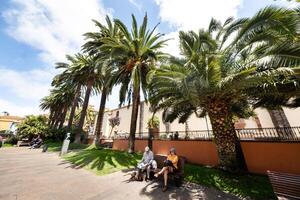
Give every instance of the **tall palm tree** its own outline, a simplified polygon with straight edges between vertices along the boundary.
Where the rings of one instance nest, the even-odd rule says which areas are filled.
[[[48,96],[44,97],[41,101],[40,107],[44,110],[50,109],[50,113],[49,120],[50,121],[49,125],[53,126],[55,128],[62,128],[66,118],[66,116],[68,109],[71,105],[74,98],[74,92],[73,87],[69,87],[68,85],[62,85],[59,87],[53,88]]]
[[[85,87],[85,94],[82,106],[82,109],[79,122],[78,125],[75,136],[75,141],[73,142],[80,143],[81,141],[81,136],[88,106],[90,96],[93,89],[98,90],[99,90],[99,81],[98,83],[99,77],[98,65],[95,61],[95,57],[81,54],[76,54],[75,56],[76,64],[72,67],[71,72],[77,75],[75,76],[78,77],[78,81],[84,85]]]
[[[94,144],[99,144],[103,122],[103,119],[107,97],[111,91],[114,84],[114,74],[113,76],[114,66],[110,62],[106,52],[103,52],[100,47],[104,44],[101,40],[105,37],[108,37],[116,40],[119,36],[118,28],[111,20],[107,15],[106,17],[106,21],[107,27],[99,22],[94,20],[95,25],[100,29],[98,32],[89,32],[84,35],[87,42],[83,46],[84,51],[88,53],[89,55],[93,55],[98,63],[99,71],[99,77],[98,81],[100,86],[101,94],[100,104],[98,113],[96,125],[95,132]]]
[[[52,86],[57,87],[60,85],[66,84],[70,87],[74,87],[75,93],[71,108],[70,114],[68,118],[68,123],[67,127],[69,131],[70,130],[73,123],[73,121],[76,109],[79,105],[80,102],[82,101],[81,96],[81,90],[83,83],[80,82],[80,78],[77,73],[73,70],[72,66],[77,64],[75,58],[69,55],[65,56],[69,62],[70,63],[63,63],[61,62],[56,64],[56,69],[64,70],[61,73],[55,76],[52,82]]]
[[[101,40],[104,44],[101,46],[101,50],[110,54],[111,59],[114,65],[118,67],[118,71],[116,75],[117,79],[117,84],[121,84],[120,95],[120,104],[124,104],[127,99],[130,104],[132,100],[132,109],[130,126],[129,145],[129,152],[133,152],[134,148],[136,128],[140,99],[140,94],[142,91],[146,100],[147,98],[147,84],[146,77],[149,71],[154,68],[158,59],[163,55],[160,51],[166,41],[161,39],[163,35],[155,32],[157,25],[152,30],[148,30],[147,23],[147,15],[145,15],[142,25],[138,27],[136,19],[134,15],[132,15],[132,20],[131,33],[128,29],[119,19],[115,19],[114,22],[117,26],[122,36],[121,38],[117,38],[105,37]]]
[[[270,7],[261,10],[253,17],[236,20],[229,18],[223,23],[212,19],[207,30],[180,32],[180,48],[183,59],[172,59],[165,65],[149,74],[151,93],[150,102],[167,113],[166,120],[171,122],[178,117],[180,122],[185,122],[193,112],[200,117],[208,115],[211,121],[215,143],[216,143],[220,166],[226,169],[235,169],[239,167],[239,159],[237,151],[239,145],[235,131],[233,119],[233,115],[243,116],[251,114],[251,104],[259,99],[261,92],[266,94],[266,90],[275,89],[278,84],[287,84],[293,81],[291,77],[293,71],[290,67],[300,65],[300,56],[294,57],[292,51],[282,52],[284,44],[288,41],[297,41],[298,36],[299,18],[294,10]]]

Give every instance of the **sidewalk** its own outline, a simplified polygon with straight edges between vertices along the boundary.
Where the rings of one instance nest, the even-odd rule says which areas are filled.
[[[76,169],[58,157],[57,153],[41,153],[41,149],[35,150],[30,150],[26,148],[0,148],[0,200],[78,200],[117,200],[121,199],[130,200],[141,200],[146,199],[155,200],[176,199],[180,200],[199,199],[217,199],[221,200],[228,199],[239,199],[231,195],[212,189],[193,184],[184,184],[181,188],[172,187],[165,193],[161,192],[161,187],[158,182],[128,182],[129,174],[125,172],[118,172],[104,176],[98,176],[84,169]]]

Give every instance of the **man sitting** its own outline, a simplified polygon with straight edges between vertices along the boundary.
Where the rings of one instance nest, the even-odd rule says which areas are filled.
[[[40,136],[39,134],[37,137],[33,139],[30,145],[30,149],[39,148],[41,145],[43,141]]]
[[[156,162],[155,163],[153,153],[148,146],[146,147],[145,148],[145,153],[144,151],[143,157],[141,161],[137,166],[137,173],[135,174],[135,178],[136,180],[140,180],[141,174],[142,173],[145,171],[146,171],[146,179],[147,181],[150,177],[150,174],[151,168],[156,167],[157,167]]]

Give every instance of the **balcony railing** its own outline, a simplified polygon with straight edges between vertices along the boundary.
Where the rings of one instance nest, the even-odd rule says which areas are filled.
[[[256,128],[236,129],[236,134],[238,138],[242,141],[260,140],[277,141],[300,141],[300,127],[278,127],[274,128]],[[187,140],[209,140],[213,139],[213,130],[198,130],[196,131],[179,131],[163,132],[159,132],[159,137],[155,136],[152,138],[156,139]],[[136,133],[136,139],[148,139],[150,133],[146,132]],[[129,137],[129,133],[117,133],[113,138],[120,139],[126,139]]]

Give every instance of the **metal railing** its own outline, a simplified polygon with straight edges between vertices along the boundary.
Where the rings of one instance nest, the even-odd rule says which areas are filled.
[[[256,140],[279,141],[300,141],[300,127],[277,127],[273,128],[256,128],[236,129],[236,134],[238,138],[242,141]],[[153,139],[170,140],[209,140],[213,139],[213,130],[198,130],[196,131],[182,131],[160,132],[153,135]],[[135,135],[136,139],[149,139],[149,132],[142,132]],[[128,139],[130,133],[118,133],[113,137],[116,139]]]
[[[236,129],[236,133],[240,140],[271,140],[278,141],[278,140],[282,141],[286,140],[287,141],[300,141],[300,127],[277,127],[273,128],[261,128],[241,129]]]

